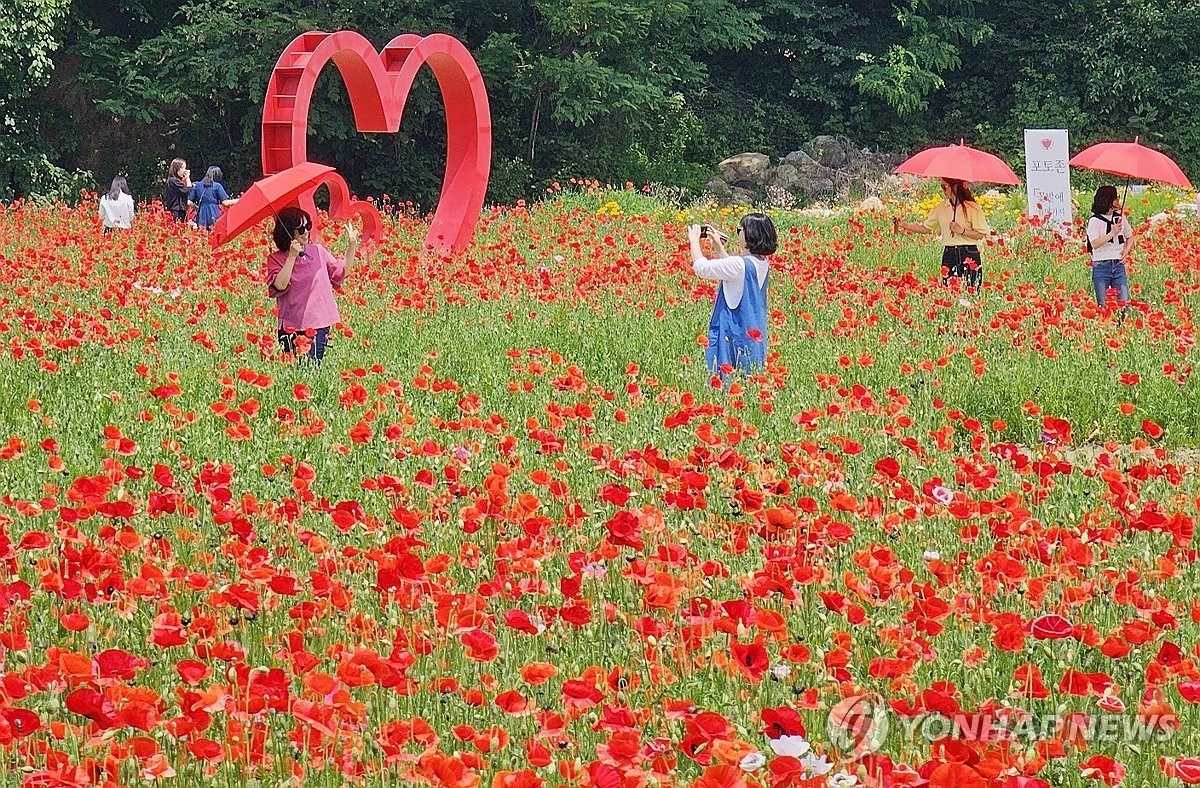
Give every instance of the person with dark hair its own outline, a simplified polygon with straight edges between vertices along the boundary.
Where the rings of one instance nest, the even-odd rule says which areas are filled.
[[[311,242],[312,219],[301,208],[289,207],[278,212],[272,238],[278,250],[268,255],[267,266],[268,295],[276,299],[278,316],[278,338],[283,352],[294,355],[305,355],[311,361],[319,364],[323,358],[329,338],[330,328],[341,320],[332,288],[342,285],[348,266],[353,266],[359,245],[358,231],[352,221],[346,224],[347,248],[343,259],[335,258],[324,245]]]
[[[943,246],[942,267],[947,272],[943,277],[943,283],[947,285],[949,278],[963,278],[968,286],[979,290],[982,283],[982,261],[977,243],[992,232],[980,207],[976,202],[965,181],[943,177],[941,186],[945,199],[933,207],[923,222],[913,223],[896,218],[893,222],[894,231],[902,230],[919,233],[928,233],[940,231]]]
[[[1097,306],[1107,309],[1107,292],[1110,287],[1115,288],[1122,304],[1130,299],[1125,262],[1133,250],[1133,231],[1125,217],[1120,213],[1121,203],[1116,186],[1103,185],[1095,193],[1091,208],[1091,215],[1086,224],[1086,233],[1092,260],[1092,280]]]
[[[174,158],[170,165],[163,203],[164,209],[170,213],[176,222],[184,223],[187,219],[187,200],[192,184],[186,161],[181,158]]]
[[[723,243],[728,239],[712,225],[691,225],[688,232],[693,269],[697,276],[719,282],[708,332],[708,343],[705,355],[708,369],[726,381],[733,370],[740,370],[749,374],[765,368],[768,334],[767,299],[770,263],[766,256],[774,254],[778,244],[777,233],[770,218],[760,213],[751,213],[742,218],[737,228],[738,248],[743,254],[728,255]],[[717,256],[709,260],[703,253],[700,242],[705,237],[710,241]]]
[[[206,230],[210,230],[220,216],[221,212],[221,207],[235,204],[238,200],[229,197],[221,182],[223,174],[220,168],[216,166],[209,167],[203,180],[192,187],[188,197],[188,202],[197,205],[196,225]]]
[[[99,215],[103,225],[105,233],[111,232],[113,228],[130,229],[134,215],[134,201],[132,197],[125,177],[118,175],[113,180],[109,191],[101,196],[99,203]]]

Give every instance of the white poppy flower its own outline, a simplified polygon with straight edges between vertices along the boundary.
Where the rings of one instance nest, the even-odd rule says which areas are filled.
[[[760,752],[752,752],[743,757],[738,765],[742,770],[747,772],[754,771],[762,767],[766,762],[766,756]]]
[[[811,751],[811,746],[803,736],[795,735],[791,735],[769,740],[769,745],[774,752],[778,755],[790,756],[798,758]]]
[[[818,755],[811,752],[801,758],[801,764],[808,774],[815,777],[827,774],[833,769],[834,764],[823,754]]]
[[[857,776],[844,771],[840,771],[828,778],[827,785],[830,788],[848,788],[860,784]]]

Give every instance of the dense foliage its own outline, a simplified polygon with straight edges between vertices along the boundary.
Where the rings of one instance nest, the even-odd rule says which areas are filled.
[[[266,80],[277,56],[294,36],[308,30],[357,29],[379,45],[401,32],[454,34],[469,44],[486,77],[494,115],[495,151],[491,199],[507,203],[570,175],[702,187],[717,160],[744,149],[780,154],[799,148],[816,133],[844,133],[862,144],[898,151],[965,136],[1019,162],[1022,127],[1069,127],[1078,146],[1099,138],[1140,136],[1177,156],[1186,169],[1200,162],[1200,134],[1191,122],[1200,99],[1200,80],[1187,48],[1200,32],[1200,6],[1185,0],[1145,0],[1127,3],[937,0],[835,2],[718,0],[666,3],[655,0],[542,0],[517,4],[495,0],[385,4],[298,0],[23,0],[0,7],[0,120],[0,197],[36,194],[66,196],[125,171],[140,198],[158,193],[164,162],[176,154],[190,158],[196,171],[220,163],[236,190],[259,171],[259,123]],[[399,134],[369,137],[355,133],[338,75],[330,68],[310,118],[311,155],[337,165],[363,193],[401,195],[429,208],[437,192],[444,160],[444,111],[431,75],[419,81]],[[94,176],[73,179],[58,167]]]

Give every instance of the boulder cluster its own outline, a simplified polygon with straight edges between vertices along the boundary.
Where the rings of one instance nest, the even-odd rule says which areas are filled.
[[[877,153],[861,148],[844,136],[823,135],[814,138],[801,150],[790,152],[776,161],[763,153],[747,152],[728,157],[718,165],[718,176],[707,183],[708,190],[719,202],[745,204],[766,202],[770,204],[801,203],[817,200],[839,200],[871,193],[874,185],[886,176],[900,161],[895,155]]]

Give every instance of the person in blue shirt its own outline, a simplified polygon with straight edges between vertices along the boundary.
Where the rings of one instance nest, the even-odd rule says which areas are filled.
[[[705,356],[708,369],[727,383],[731,374],[736,371],[752,374],[765,368],[768,337],[768,318],[767,299],[770,265],[767,256],[775,253],[778,244],[777,233],[770,218],[761,213],[752,213],[742,217],[737,229],[737,254],[729,255],[725,247],[726,236],[710,225],[691,225],[688,231],[694,273],[700,277],[719,282],[708,332],[708,343]],[[702,252],[701,241],[704,237],[710,241],[717,256],[710,259]]]
[[[193,186],[188,197],[188,201],[195,204],[197,208],[196,225],[209,231],[220,216],[222,206],[228,206],[236,203],[237,199],[230,198],[221,183],[223,173],[219,167],[213,166],[208,168],[204,179]]]

